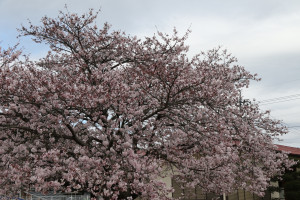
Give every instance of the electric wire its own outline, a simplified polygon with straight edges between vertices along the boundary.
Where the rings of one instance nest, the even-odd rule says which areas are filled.
[[[264,103],[260,103],[260,105],[268,105],[278,103],[287,102],[288,101],[299,100],[300,98],[294,98],[292,99],[288,99],[280,101],[276,101]]]
[[[285,102],[290,101],[296,100],[300,99],[300,94],[296,94],[292,95],[286,96],[274,98],[259,101],[257,102],[261,105],[267,105],[272,104]]]
[[[260,101],[262,103],[273,101],[282,100],[293,98],[298,97],[300,97],[300,94],[296,94],[292,95],[286,96],[281,97],[273,98]]]

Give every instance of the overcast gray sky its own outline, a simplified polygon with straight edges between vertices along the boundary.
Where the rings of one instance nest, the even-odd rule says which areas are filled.
[[[282,138],[281,144],[300,147],[300,13],[300,0],[294,0],[184,0],[64,0],[0,0],[0,46],[13,45],[18,42],[25,48],[25,52],[31,52],[32,58],[38,58],[45,53],[46,48],[35,44],[27,38],[16,39],[17,33],[16,29],[22,24],[27,25],[27,18],[35,24],[39,23],[42,16],[46,15],[52,17],[57,16],[59,10],[63,10],[66,3],[70,12],[86,12],[89,8],[100,9],[99,24],[107,21],[111,24],[113,29],[122,30],[132,35],[143,36],[150,36],[158,30],[171,34],[174,26],[183,35],[189,27],[192,31],[187,42],[193,54],[220,46],[226,49],[239,59],[239,64],[245,67],[248,71],[258,74],[263,80],[253,84],[250,88],[244,92],[244,97],[261,101],[271,99],[261,103],[261,109],[266,110],[271,110],[272,117],[283,120],[283,123],[290,127],[290,132]]]

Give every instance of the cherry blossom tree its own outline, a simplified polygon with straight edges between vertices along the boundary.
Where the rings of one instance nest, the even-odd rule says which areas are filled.
[[[207,192],[226,193],[238,188],[244,188],[262,196],[272,176],[279,175],[292,164],[284,153],[277,151],[273,141],[279,135],[286,133],[286,128],[278,121],[271,119],[268,112],[262,112],[256,102],[245,102],[240,95],[243,88],[248,87],[250,81],[259,79],[235,63],[236,59],[226,52],[218,48],[192,57],[188,55],[188,47],[185,43],[189,33],[181,37],[175,31],[171,36],[160,32],[153,36],[141,39],[110,29],[110,25],[105,24],[99,29],[95,24],[96,14],[92,11],[83,15],[60,12],[58,18],[43,17],[41,26],[30,25],[21,29],[21,35],[32,37],[35,42],[49,44],[50,50],[46,56],[37,61],[33,61],[28,57],[20,59],[21,52],[16,48],[0,49],[0,194],[13,195],[20,190],[34,189],[41,192],[54,191],[66,192],[85,191],[100,199],[173,199],[167,195],[173,191],[160,180],[165,176],[176,176],[177,181],[190,180],[186,184],[191,187],[198,187]]]

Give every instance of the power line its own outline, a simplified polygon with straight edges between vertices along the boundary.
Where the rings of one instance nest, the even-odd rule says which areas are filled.
[[[260,105],[267,105],[272,104],[285,102],[290,101],[296,100],[300,99],[300,98],[291,98],[293,99],[288,99],[279,101],[275,101],[271,102],[261,103],[259,101]]]
[[[263,103],[273,101],[281,100],[293,98],[298,97],[300,97],[300,94],[296,94],[292,95],[280,97],[268,99],[266,99],[258,102]]]
[[[257,102],[261,105],[266,105],[271,104],[284,102],[289,101],[296,100],[300,99],[300,94],[296,94],[292,95],[280,97],[269,99],[264,100],[260,101]]]
[[[286,128],[292,128],[296,129],[300,128],[300,125],[296,126],[298,125],[294,126],[290,126]]]

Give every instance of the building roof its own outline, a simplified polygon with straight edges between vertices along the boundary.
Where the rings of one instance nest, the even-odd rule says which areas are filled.
[[[276,144],[276,146],[279,148],[277,149],[281,151],[288,152],[290,154],[295,155],[299,155],[300,157],[300,148],[294,147],[292,147],[281,145]]]

